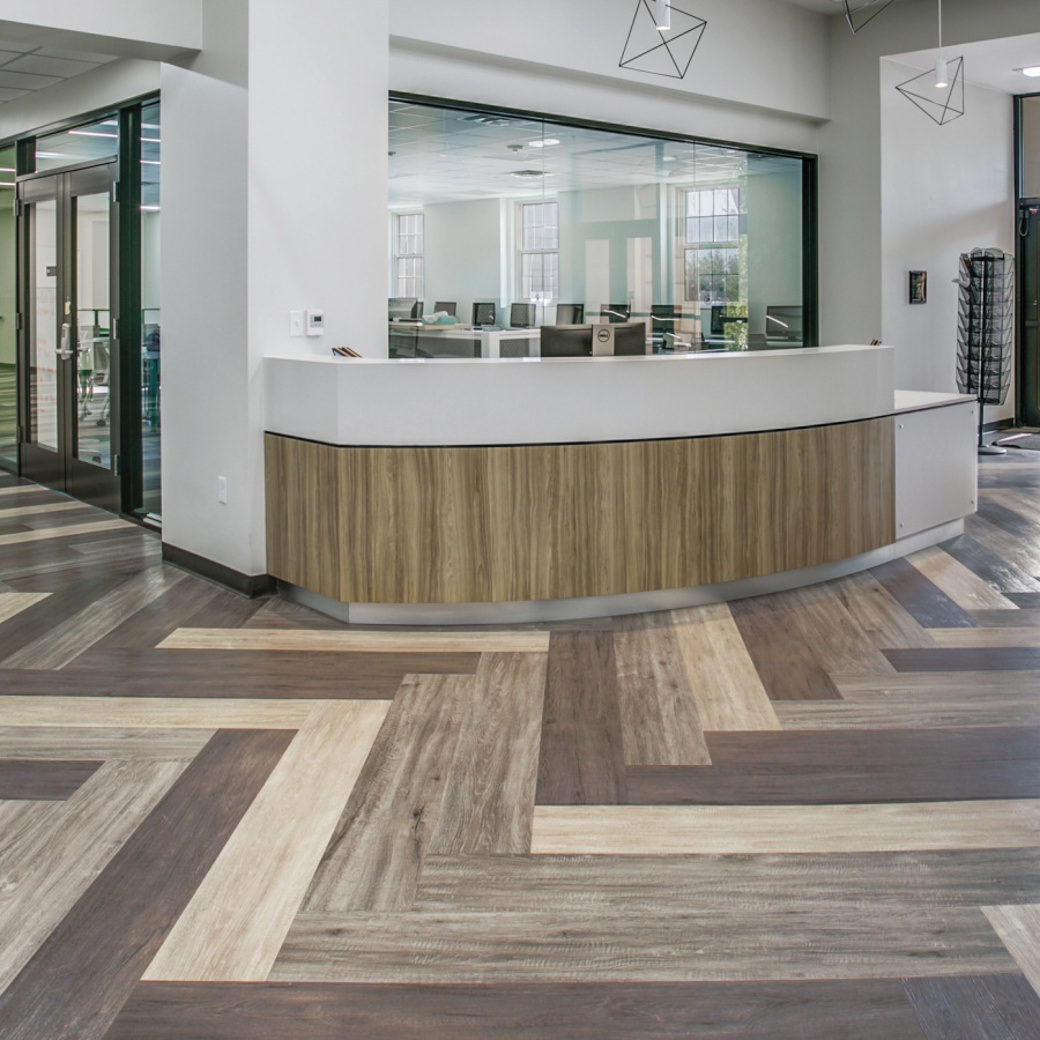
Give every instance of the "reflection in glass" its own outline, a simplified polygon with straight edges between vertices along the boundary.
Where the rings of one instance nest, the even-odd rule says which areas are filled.
[[[142,108],[141,151],[141,370],[141,497],[136,511],[157,520],[162,513],[160,454],[161,438],[160,377],[161,315],[160,275],[160,237],[161,217],[160,194],[161,152],[160,125],[160,104],[154,103]]]
[[[782,326],[766,320],[769,308],[801,309],[803,294],[802,159],[716,144],[672,140],[557,123],[517,114],[477,112],[396,100],[390,101],[390,220],[422,214],[423,299],[457,301],[457,314],[470,315],[473,302],[495,301],[498,314],[509,314],[513,303],[536,303],[538,325],[554,323],[557,304],[582,306],[585,318],[629,316],[629,321],[644,321],[655,349],[730,349],[801,345],[801,321],[788,321],[784,340],[775,334]],[[387,295],[401,295],[391,277]]]
[[[29,284],[29,407],[30,441],[55,451],[58,447],[58,354],[57,202],[52,200],[38,203],[28,207],[30,243]]]
[[[108,192],[74,197],[76,316],[75,336],[77,375],[77,425],[76,456],[83,461],[111,469],[113,464],[111,406],[111,316],[110,307],[111,237],[110,197]]]
[[[116,156],[118,152],[119,138],[119,122],[114,116],[94,123],[36,138],[35,171],[41,172]]]
[[[16,316],[16,219],[14,215],[15,179],[15,147],[0,150],[0,467],[15,469],[17,465]]]

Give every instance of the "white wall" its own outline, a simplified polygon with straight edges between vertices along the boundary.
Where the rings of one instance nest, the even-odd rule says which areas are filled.
[[[1008,95],[968,85],[965,100],[965,115],[941,127],[896,92],[895,86],[920,72],[896,62],[882,60],[880,79],[882,178],[882,336],[896,347],[896,382],[904,389],[955,391],[958,289],[955,283],[959,255],[976,247],[995,247],[1015,253],[1012,99]],[[928,303],[908,304],[908,270],[928,271]],[[1005,405],[987,409],[986,421],[1014,416],[1014,389],[1010,390]]]
[[[425,260],[425,283],[424,294],[425,312],[432,313],[435,301],[456,301],[459,322],[469,322],[474,301],[495,301],[500,309],[513,298],[503,299],[502,288],[506,274],[504,263],[508,255],[508,242],[502,238],[510,204],[508,200],[489,199],[476,201],[429,205],[424,208]]]

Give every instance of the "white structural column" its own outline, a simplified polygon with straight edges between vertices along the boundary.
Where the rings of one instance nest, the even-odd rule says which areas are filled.
[[[266,353],[325,352],[347,342],[368,356],[386,355],[386,137],[388,73],[388,0],[339,5],[317,0],[205,0],[203,52],[195,59],[163,68],[163,510],[165,543],[248,575],[265,574],[262,358]],[[290,309],[323,309],[327,334],[314,340],[289,338]],[[226,480],[226,502],[219,501],[221,476]]]

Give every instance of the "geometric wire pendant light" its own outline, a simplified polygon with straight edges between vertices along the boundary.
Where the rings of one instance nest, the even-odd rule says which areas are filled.
[[[677,0],[655,0],[652,6],[648,0],[637,0],[636,8],[618,67],[674,78],[682,79],[688,70],[708,24],[706,20],[683,9]]]
[[[898,85],[895,89],[941,126],[963,115],[965,111],[964,93],[963,56],[947,61],[951,74],[948,86],[937,96],[934,71],[928,70]]]
[[[875,18],[895,0],[842,0],[844,6],[847,23],[854,34]]]

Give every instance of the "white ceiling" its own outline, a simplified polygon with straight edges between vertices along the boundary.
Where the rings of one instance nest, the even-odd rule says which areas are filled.
[[[944,56],[950,59],[963,56],[966,82],[1010,94],[1040,93],[1040,78],[1029,78],[1014,70],[1029,66],[1040,66],[1040,33],[1015,37],[977,42],[964,45],[944,47]],[[933,67],[937,52],[935,48],[888,56],[889,60],[896,61],[923,71]]]
[[[9,102],[32,93],[52,86],[114,60],[112,56],[37,46],[30,43],[0,40],[0,104]]]

